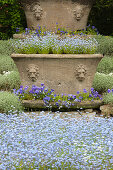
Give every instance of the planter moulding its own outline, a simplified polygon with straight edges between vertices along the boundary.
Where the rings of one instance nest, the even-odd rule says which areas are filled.
[[[70,94],[74,94],[78,91],[83,91],[84,87],[86,90],[90,91],[98,63],[102,59],[103,55],[99,54],[77,54],[79,55],[71,54],[12,54],[11,56],[16,64],[18,68],[20,74],[21,80],[21,84],[24,86],[28,85],[30,88],[33,84],[34,85],[40,86],[43,82],[48,89],[54,89],[56,94],[62,94],[60,93]]]
[[[70,106],[70,108],[68,108],[64,106],[61,108],[60,109],[61,111],[66,111],[66,110],[70,111],[75,110],[82,108],[83,109],[99,109],[102,104],[103,106],[103,102],[99,100],[94,100],[96,101],[85,101],[77,102],[73,102],[74,105]],[[43,100],[33,100],[35,101],[31,100],[23,100],[22,103],[23,106],[28,109],[33,109],[42,110],[46,110],[49,108],[45,106]],[[52,110],[59,110],[59,109],[52,101],[50,104],[52,106]]]

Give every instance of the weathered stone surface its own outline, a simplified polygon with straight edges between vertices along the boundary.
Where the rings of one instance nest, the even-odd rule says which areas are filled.
[[[45,108],[43,100],[23,100],[22,103],[25,108],[33,108],[31,109],[35,108],[33,109],[39,108],[37,109],[44,108]]]
[[[93,111],[93,109],[85,109],[85,113],[92,113]]]
[[[45,27],[49,30],[55,30],[56,28],[56,23],[58,23],[59,27],[64,27],[73,30],[71,29],[78,30],[86,28],[88,16],[94,1],[96,0],[21,0],[22,3],[24,8],[27,21],[27,24],[29,28],[33,28],[36,29],[38,24],[41,26],[47,26]]]
[[[31,87],[33,84],[39,86],[43,83],[50,89],[54,89],[57,94],[65,93],[66,94],[74,94],[78,91],[83,91],[84,88],[89,91],[92,86],[92,82],[94,78],[94,75],[96,71],[96,68],[99,62],[103,56],[100,54],[81,54],[77,55],[69,54],[12,54],[11,56],[15,62],[18,68],[20,74],[21,80],[22,85],[25,86],[27,85]]]
[[[13,38],[16,39],[24,39],[29,38],[33,35],[32,34],[28,34],[26,35],[22,33],[23,34],[13,34]],[[98,35],[83,35],[85,34],[81,35],[75,34],[73,37],[86,39],[90,37],[93,37],[96,38],[94,37]],[[73,35],[63,35],[65,34],[61,35],[60,33],[60,35],[58,34],[56,35],[59,35],[59,39],[65,38],[66,36],[70,37]]]
[[[113,105],[107,104],[108,105],[104,105],[100,106],[101,113],[104,117],[108,117],[113,116]]]
[[[22,34],[13,34],[13,38],[16,39],[25,39],[26,37],[26,35]]]
[[[102,105],[102,101],[98,100],[94,100],[96,101],[88,101],[76,102],[72,102],[76,105],[70,107],[69,109],[65,107],[64,107],[59,110],[75,110],[80,109],[80,111],[81,111],[85,114],[89,114],[93,112],[93,109],[97,109]],[[27,108],[38,109],[45,109],[46,107],[44,104],[43,100],[23,100],[22,102],[23,106]],[[55,103],[50,103],[52,107],[52,109],[54,109],[58,110],[60,109],[53,104]],[[84,109],[86,110],[81,110]]]

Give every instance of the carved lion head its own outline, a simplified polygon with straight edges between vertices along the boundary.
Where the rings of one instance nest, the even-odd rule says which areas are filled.
[[[42,15],[43,10],[42,9],[39,2],[35,2],[37,3],[33,3],[31,6],[31,10],[33,13],[33,14],[37,20],[40,20]]]
[[[86,72],[87,70],[85,66],[81,64],[77,66],[79,67],[76,68],[76,73],[75,71],[76,77],[79,81],[83,81],[85,78]]]
[[[29,79],[31,79],[34,83],[36,81],[39,76],[39,69],[37,65],[33,64],[29,64],[27,70]]]
[[[80,21],[84,14],[84,7],[80,5],[76,5],[73,11],[76,19],[78,21]]]

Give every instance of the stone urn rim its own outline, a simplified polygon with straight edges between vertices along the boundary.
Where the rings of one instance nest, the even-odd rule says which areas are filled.
[[[15,58],[32,58],[30,57],[39,58],[49,58],[47,59],[51,58],[55,58],[59,59],[64,58],[73,58],[71,59],[76,58],[80,58],[78,59],[82,58],[80,59],[85,58],[103,58],[103,54],[19,54],[14,53],[10,55],[12,56],[10,57]]]

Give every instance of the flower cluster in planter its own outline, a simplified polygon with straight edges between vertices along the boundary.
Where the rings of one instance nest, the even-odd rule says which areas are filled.
[[[71,30],[67,30],[69,29],[59,27],[58,23],[56,23],[56,33],[58,34],[62,34],[60,35],[64,34],[77,35],[99,35],[99,32],[95,26],[91,26],[89,23],[88,27],[87,25],[85,29],[73,31]]]
[[[84,29],[80,30],[76,30],[76,32],[74,29],[74,31],[67,28],[61,27],[60,27],[58,23],[56,23],[56,27],[55,34],[64,35],[73,35],[71,36],[78,35],[85,35],[83,36],[92,35],[99,35],[99,32],[95,26],[91,26],[90,24]],[[25,30],[23,30],[20,28],[16,28],[16,32],[19,33],[24,33],[26,35],[34,34],[38,36],[43,35],[41,36],[46,35],[47,35],[48,32],[45,26],[43,26],[43,27],[38,24],[37,27],[37,29],[35,30],[33,30],[29,28],[25,28]],[[53,33],[52,31],[51,33]]]
[[[12,46],[13,47],[15,52],[17,53],[28,54],[92,54],[96,53],[97,47],[98,47],[98,43],[95,38],[82,38],[77,36],[69,37],[67,36],[63,37],[59,37],[59,36],[54,34],[48,33],[47,35],[43,36],[32,35],[31,37],[27,37],[27,38],[23,40],[19,40],[13,43]]]
[[[68,107],[73,106],[76,102],[87,101],[102,100],[102,98],[100,94],[92,88],[91,88],[90,92],[87,92],[86,88],[85,90],[84,88],[83,92],[79,92],[78,90],[76,95],[70,94],[63,94],[59,95],[55,94],[53,89],[50,89],[46,88],[44,84],[42,82],[41,87],[40,87],[33,85],[31,89],[30,90],[28,86],[27,85],[24,89],[22,85],[20,88],[21,89],[15,90],[17,89],[13,89],[13,92],[20,98],[18,99],[25,100],[43,100],[46,105],[50,105],[52,103],[58,107],[62,107],[63,106]]]

